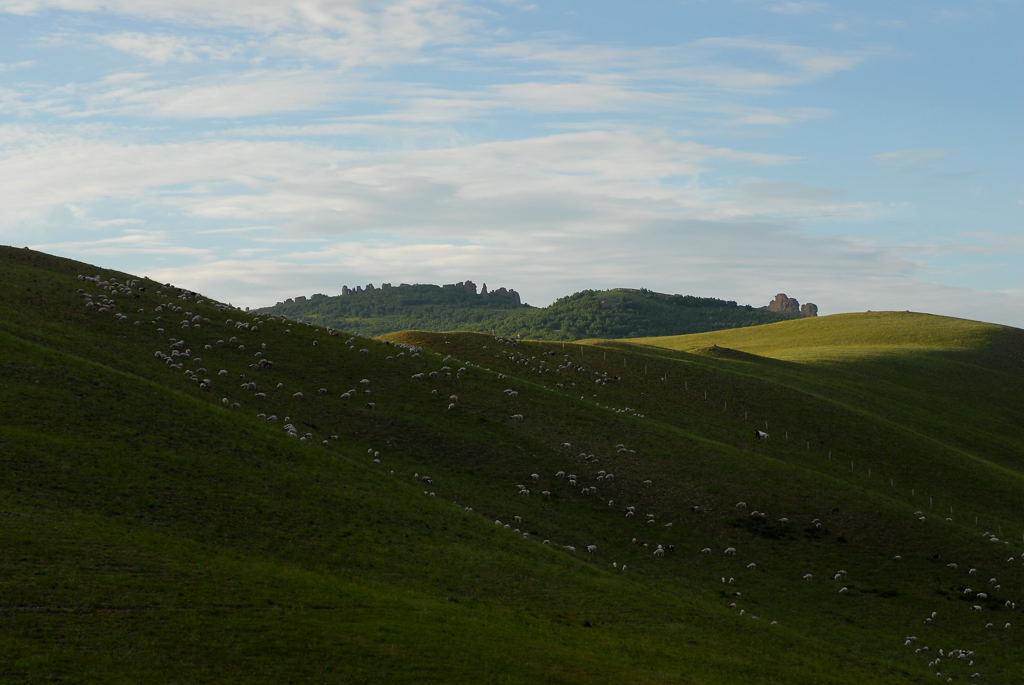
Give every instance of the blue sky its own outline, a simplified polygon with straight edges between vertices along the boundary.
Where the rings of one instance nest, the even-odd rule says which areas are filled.
[[[873,309],[908,309],[1024,326],[1024,194],[1020,28],[1024,25],[1024,4],[1014,0],[650,0],[646,1],[400,0],[0,0],[0,240],[187,286],[241,306],[261,306],[300,294],[337,293],[343,284],[473,281],[518,289],[526,302],[541,306],[581,288],[636,287],[765,304],[778,292],[818,304],[822,314]]]

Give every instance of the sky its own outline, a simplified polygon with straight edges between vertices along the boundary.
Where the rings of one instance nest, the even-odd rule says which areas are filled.
[[[1024,48],[1024,3],[1017,0],[140,0],[0,0],[0,243],[24,246],[179,285],[239,306],[265,306],[295,295],[338,294],[343,285],[473,282],[518,290],[524,301],[539,307],[583,288],[632,287],[766,305],[778,292],[818,305],[821,315],[864,310],[914,310],[1024,327]]]

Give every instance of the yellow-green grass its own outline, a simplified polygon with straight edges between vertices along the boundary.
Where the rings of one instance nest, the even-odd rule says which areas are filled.
[[[870,312],[799,320],[750,328],[666,338],[635,339],[622,342],[690,353],[731,372],[752,375],[816,395],[824,403],[839,404],[872,414],[878,421],[892,422],[932,439],[944,441],[968,454],[1020,467],[1024,458],[1015,447],[1020,436],[1022,377],[1024,373],[1024,333],[1018,329],[962,319],[905,312]]]
[[[781,360],[801,362],[857,360],[866,357],[926,352],[974,350],[988,345],[994,337],[1006,333],[1007,327],[964,319],[909,312],[884,311],[833,315],[788,321],[752,327],[679,336],[630,339],[633,343],[689,352],[707,351],[717,346]]]

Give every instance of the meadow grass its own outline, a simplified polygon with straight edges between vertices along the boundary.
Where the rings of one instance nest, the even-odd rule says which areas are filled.
[[[812,320],[760,327],[793,335],[742,329],[762,346],[748,350],[735,340],[680,342],[677,349],[619,341],[573,344],[503,341],[481,334],[408,332],[373,341],[241,312],[148,281],[136,296],[114,296],[127,322],[85,308],[79,289],[100,292],[77,274],[131,277],[29,251],[5,249],[0,264],[10,286],[0,297],[0,545],[0,680],[31,682],[525,682],[840,683],[932,682],[931,660],[939,647],[976,650],[975,666],[954,660],[939,669],[962,682],[977,670],[991,683],[1024,680],[1014,629],[1021,611],[1004,605],[1024,596],[1020,412],[1019,333],[919,317],[883,334],[858,330],[856,316],[815,333]],[[184,368],[207,368],[208,390],[154,356],[174,338],[193,350]],[[780,350],[841,345],[840,327],[852,346],[890,345],[887,353],[786,357]],[[284,417],[313,439],[301,441],[283,431]],[[932,647],[928,654],[903,645],[907,634]],[[988,589],[986,600],[962,594],[968,584]],[[769,442],[754,442],[752,431],[768,422]],[[257,351],[275,365],[253,369]],[[238,387],[252,379],[266,398]],[[576,488],[554,473],[579,474]],[[676,548],[656,558],[657,544]],[[198,314],[201,327],[180,325]]]

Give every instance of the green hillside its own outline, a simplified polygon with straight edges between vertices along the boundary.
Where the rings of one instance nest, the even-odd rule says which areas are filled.
[[[871,315],[801,320],[740,331],[709,341],[522,342],[478,333],[400,333],[378,341],[232,309],[195,293],[27,250],[0,247],[0,455],[0,682],[339,682],[920,683],[943,681],[1024,682],[1019,630],[1024,629],[1024,433],[1024,343],[1019,330],[925,316],[903,317],[885,334]],[[841,348],[845,341],[885,352],[814,355],[797,362],[778,351],[803,347]],[[777,330],[747,351],[735,337]]]
[[[810,362],[831,360],[856,361],[861,358],[925,352],[978,352],[985,356],[997,338],[1018,335],[1018,330],[981,322],[909,312],[868,312],[861,314],[841,314],[818,318],[791,321],[772,326],[762,326],[740,330],[717,331],[698,335],[639,339],[632,342],[678,350],[695,351],[716,345],[733,348],[762,356],[792,361]]]
[[[255,311],[335,328],[366,336],[376,336],[402,330],[448,331],[457,330],[484,332],[494,335],[542,340],[573,340],[591,337],[613,338],[681,334],[756,325],[790,319],[798,315],[773,312],[714,298],[662,294],[643,289],[584,290],[559,299],[547,307],[539,308],[521,304],[517,292],[504,290],[476,293],[474,283],[445,285],[420,285],[386,286],[333,297],[318,295],[290,300]]]

